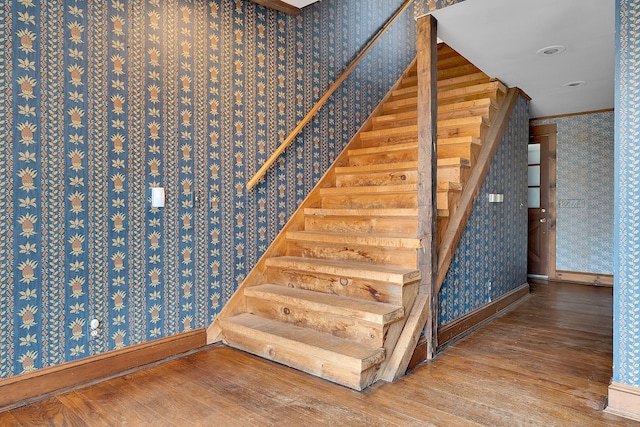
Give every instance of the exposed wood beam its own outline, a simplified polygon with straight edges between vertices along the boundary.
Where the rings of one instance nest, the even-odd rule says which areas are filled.
[[[427,307],[428,312],[425,329],[428,344],[427,349],[427,359],[432,359],[437,345],[437,323],[438,295],[436,286],[437,258],[437,118],[438,101],[437,96],[437,61],[438,57],[437,46],[437,21],[431,14],[418,19],[417,24],[417,66],[418,88],[418,211],[420,220],[418,224],[418,236],[422,241],[422,251],[419,251],[418,264],[422,277],[420,293],[427,296]]]
[[[300,13],[301,9],[286,3],[280,0],[250,0],[255,3],[290,15],[296,15]]]

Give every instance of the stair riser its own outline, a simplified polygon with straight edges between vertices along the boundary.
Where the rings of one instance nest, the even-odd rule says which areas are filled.
[[[386,114],[400,113],[404,112],[413,111],[417,109],[417,98],[407,98],[407,99],[396,101],[391,101],[383,103],[383,113]]]
[[[489,123],[492,122],[498,110],[493,105],[480,105],[478,106],[472,106],[465,108],[455,109],[445,108],[441,109],[442,111],[438,113],[438,120],[447,120],[474,117],[482,117],[488,121]],[[463,106],[469,103],[462,103]],[[460,105],[458,104],[450,104],[453,105]]]
[[[402,80],[400,86],[401,88],[405,88],[415,86],[417,85],[417,77],[415,76],[411,76],[413,77],[407,77],[403,79]]]
[[[452,54],[452,56],[448,58],[438,58],[437,67],[438,71],[442,71],[467,65],[470,65],[469,61],[463,57],[458,55]],[[442,79],[438,78],[439,82]]]
[[[401,208],[417,208],[417,193],[394,193],[386,194],[382,194],[346,195],[340,195],[322,196],[321,208],[351,208],[374,209]]]
[[[396,150],[378,153],[370,154],[357,155],[349,157],[349,162],[351,166],[360,166],[381,164],[402,162],[411,161],[416,161],[418,154],[417,145],[415,148],[403,150]]]
[[[362,148],[371,148],[376,147],[387,146],[396,144],[417,143],[418,141],[418,136],[416,132],[415,134],[407,135],[392,136],[386,137],[370,138],[362,141]]]
[[[229,345],[242,350],[305,372],[345,386],[360,391],[372,383],[379,368],[379,363],[364,371],[357,372],[313,355],[302,354],[292,349],[250,336],[227,329],[224,333],[225,342]]]
[[[471,169],[476,163],[481,147],[479,144],[473,143],[461,143],[459,144],[447,144],[439,145],[437,154],[439,159],[452,158],[460,158],[469,159]]]
[[[438,69],[438,81],[446,80],[447,79],[456,78],[474,73],[478,71],[478,68],[471,64],[467,63],[453,68],[442,69]]]
[[[372,125],[373,130],[391,129],[397,126],[416,126],[418,123],[417,111],[412,111],[402,114],[389,114],[384,116],[374,117]]]
[[[438,138],[448,138],[465,137],[484,138],[488,130],[488,127],[484,125],[470,124],[471,125],[466,125],[447,127],[438,127],[437,134]]]
[[[311,215],[305,217],[305,229],[312,231],[343,232],[368,233],[372,232],[390,234],[406,237],[415,237],[417,230],[417,218],[411,217],[369,217],[319,216]]]
[[[416,85],[400,89],[393,92],[390,98],[391,101],[395,101],[410,98],[416,97],[417,95],[418,89]]]
[[[417,183],[417,170],[404,170],[406,171],[386,172],[375,172],[352,174],[336,174],[336,187],[346,187],[369,186],[407,184]]]
[[[438,247],[439,247],[442,241],[447,228],[449,222],[449,218],[439,218],[441,217],[437,218],[437,243]]]
[[[499,103],[504,98],[504,94],[497,90],[488,90],[484,91],[473,92],[465,94],[453,95],[445,94],[443,98],[439,99],[439,105],[446,105],[468,101],[477,100],[488,98]]]
[[[444,80],[439,81],[437,86],[439,91],[443,91],[472,86],[480,84],[485,84],[490,82],[490,78],[482,73],[476,73],[472,74],[458,76]],[[392,101],[404,99],[417,96],[418,89],[417,86],[417,80],[413,78],[409,80],[405,79],[402,83],[401,88],[393,93],[391,97]]]
[[[445,91],[467,87],[480,84],[485,84],[490,82],[490,79],[488,77],[478,78],[472,78],[472,76],[463,76],[469,78],[469,80],[465,80],[465,79],[461,77],[454,79],[450,79],[447,83],[438,84],[438,91]]]
[[[418,154],[417,147],[404,150],[396,150],[376,153],[357,155],[350,155],[349,160],[350,166],[363,166],[412,161],[416,161]],[[458,157],[470,160],[471,166],[475,165],[481,147],[478,143],[470,143],[446,144],[438,144],[438,159],[456,158]]]
[[[338,244],[330,244],[296,241],[288,241],[287,246],[287,255],[315,258],[341,260],[349,260],[362,262],[392,264],[393,265],[405,266],[409,268],[416,268],[417,264],[417,249],[386,247],[378,247],[366,245]]]
[[[441,191],[437,192],[437,204],[439,209],[446,207],[450,213],[450,217],[453,216],[459,204],[461,196],[461,191],[447,191],[449,192]]]
[[[495,108],[485,105],[473,106],[457,109],[439,109],[438,114],[438,121],[446,120],[467,118],[474,117],[482,117],[492,122],[497,110]],[[407,117],[395,118],[394,115],[390,114],[388,119],[382,116],[378,119],[374,119],[372,129],[375,130],[381,130],[393,128],[399,126],[408,126],[417,125],[417,117]]]
[[[321,292],[332,294],[397,305],[402,304],[404,288],[409,287],[380,281],[346,277],[338,275],[298,270],[291,268],[276,268],[268,267],[267,272],[267,280],[272,283],[280,284],[299,289]]]
[[[467,181],[469,177],[471,171],[471,167],[465,166],[456,165],[454,166],[442,166],[438,167],[437,175],[439,181],[446,181],[451,182],[460,183],[464,185]]]
[[[379,347],[383,347],[385,332],[389,325],[379,325],[352,317],[347,317],[324,312],[319,312],[296,306],[294,303],[284,304],[278,302],[252,297],[246,297],[247,312],[263,317],[311,329],[345,339],[352,339],[364,344]]]

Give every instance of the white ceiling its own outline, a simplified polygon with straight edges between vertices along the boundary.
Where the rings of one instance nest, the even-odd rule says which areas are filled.
[[[318,1],[320,0],[283,0],[283,2],[299,8],[302,8]]]
[[[438,36],[486,73],[501,80],[510,87],[517,86],[532,98],[530,117],[543,117],[612,108],[614,104],[615,16],[615,2],[611,0],[466,0],[455,5],[432,12],[438,23]],[[558,56],[543,57],[535,53],[540,49],[552,45],[566,45],[566,51]],[[567,87],[562,85],[575,81],[586,81],[585,86]]]

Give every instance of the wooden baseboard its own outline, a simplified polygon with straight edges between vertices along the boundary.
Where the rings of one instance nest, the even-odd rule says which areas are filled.
[[[491,320],[525,296],[529,294],[530,288],[528,283],[521,285],[521,286],[486,305],[454,321],[442,326],[438,330],[438,352],[453,340],[460,337],[473,330],[478,326],[483,323]],[[421,337],[412,356],[408,369],[412,369],[421,363],[426,360],[426,347],[427,343],[425,337]]]
[[[612,287],[614,280],[613,275],[609,275],[589,273],[565,271],[558,270],[553,278],[549,278],[557,281],[563,281],[588,284],[599,286],[603,286]]]
[[[426,360],[427,360],[427,341],[425,336],[421,336],[417,344],[407,369],[409,370],[414,368]]]
[[[604,411],[611,414],[631,419],[636,421],[640,421],[640,388],[630,386],[618,383],[612,382],[609,387],[608,392],[608,405]]]
[[[469,313],[454,321],[440,327],[438,331],[438,347],[441,348],[445,346],[451,341],[464,334],[484,322],[490,320],[510,306],[525,296],[529,294],[530,288],[528,282],[484,306],[474,311]]]
[[[155,362],[183,353],[206,346],[206,332],[204,328],[193,331],[145,343],[67,363],[50,367],[0,380],[0,412],[42,399],[51,395],[72,389],[125,373],[131,369]]]

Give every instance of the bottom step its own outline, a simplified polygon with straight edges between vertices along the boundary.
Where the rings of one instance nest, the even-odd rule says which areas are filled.
[[[385,356],[384,349],[368,346],[311,330],[244,313],[220,321],[225,343],[231,346],[337,383],[356,390],[362,390],[372,383]]]

